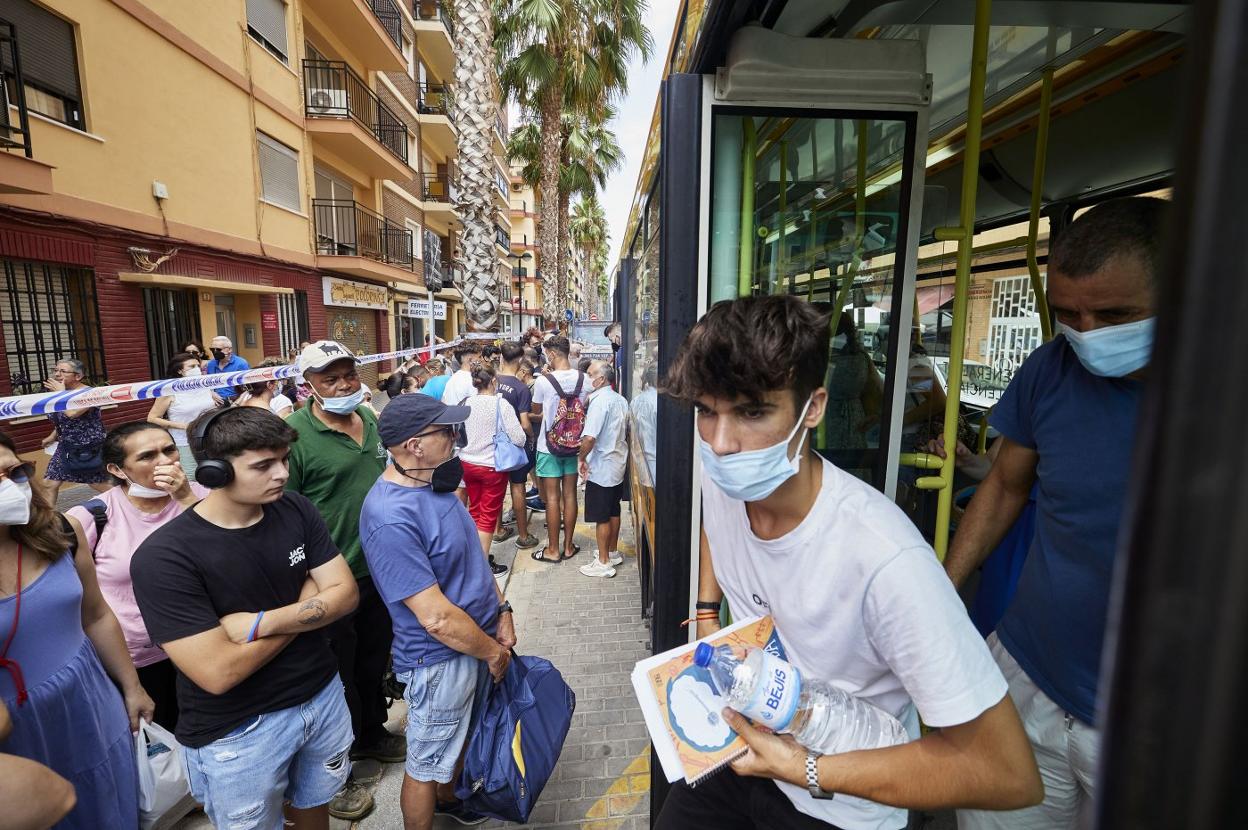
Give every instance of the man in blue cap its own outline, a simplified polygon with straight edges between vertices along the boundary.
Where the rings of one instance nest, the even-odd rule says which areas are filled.
[[[466,742],[476,693],[488,673],[496,683],[505,674],[515,640],[511,609],[496,584],[472,518],[454,493],[463,476],[458,454],[462,425],[471,410],[463,406],[448,406],[427,395],[403,395],[390,400],[379,420],[379,437],[393,458],[366,497],[360,517],[360,536],[371,575],[389,611],[393,627],[392,661],[409,705],[405,773],[400,804],[407,826],[430,827],[434,813],[449,815],[464,825],[479,823],[486,817],[467,812],[454,798],[453,783]]]

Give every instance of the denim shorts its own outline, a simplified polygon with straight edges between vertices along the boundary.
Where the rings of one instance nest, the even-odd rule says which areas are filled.
[[[335,675],[317,694],[303,704],[257,715],[230,733],[201,748],[184,748],[192,796],[201,802],[214,827],[237,830],[280,830],[283,826],[283,802],[288,802],[298,810],[325,805],[344,786],[351,768],[349,753],[353,738],[351,721],[340,679]]]
[[[460,654],[444,661],[397,673],[398,680],[406,684],[404,698],[408,704],[406,774],[416,781],[447,783],[452,781],[456,766],[467,740],[477,690],[488,676],[487,663],[469,655]]]

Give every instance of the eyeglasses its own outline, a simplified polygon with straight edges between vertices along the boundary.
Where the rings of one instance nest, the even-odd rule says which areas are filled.
[[[443,433],[449,433],[453,439],[457,437],[459,432],[458,425],[446,425],[430,431],[416,434],[413,438],[419,438],[436,436]]]
[[[29,481],[33,476],[33,465],[26,463],[20,463],[6,470],[0,472],[0,481],[7,479],[19,483],[24,483]]]

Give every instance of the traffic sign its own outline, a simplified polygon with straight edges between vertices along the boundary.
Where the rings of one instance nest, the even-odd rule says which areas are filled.
[[[574,312],[570,309],[566,309],[564,314],[565,320],[569,322],[573,321],[574,317]]]
[[[591,313],[589,317],[590,322],[591,321],[597,321],[599,316],[595,313]]]

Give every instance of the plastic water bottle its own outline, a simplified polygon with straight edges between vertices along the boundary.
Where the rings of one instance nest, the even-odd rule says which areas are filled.
[[[789,663],[758,648],[747,649],[743,660],[730,646],[699,643],[693,659],[697,665],[708,669],[720,694],[732,708],[774,731],[790,733],[803,747],[821,754],[836,754],[854,750],[873,749],[909,742],[910,737],[903,725],[892,715],[825,682],[803,677],[798,669]]]

